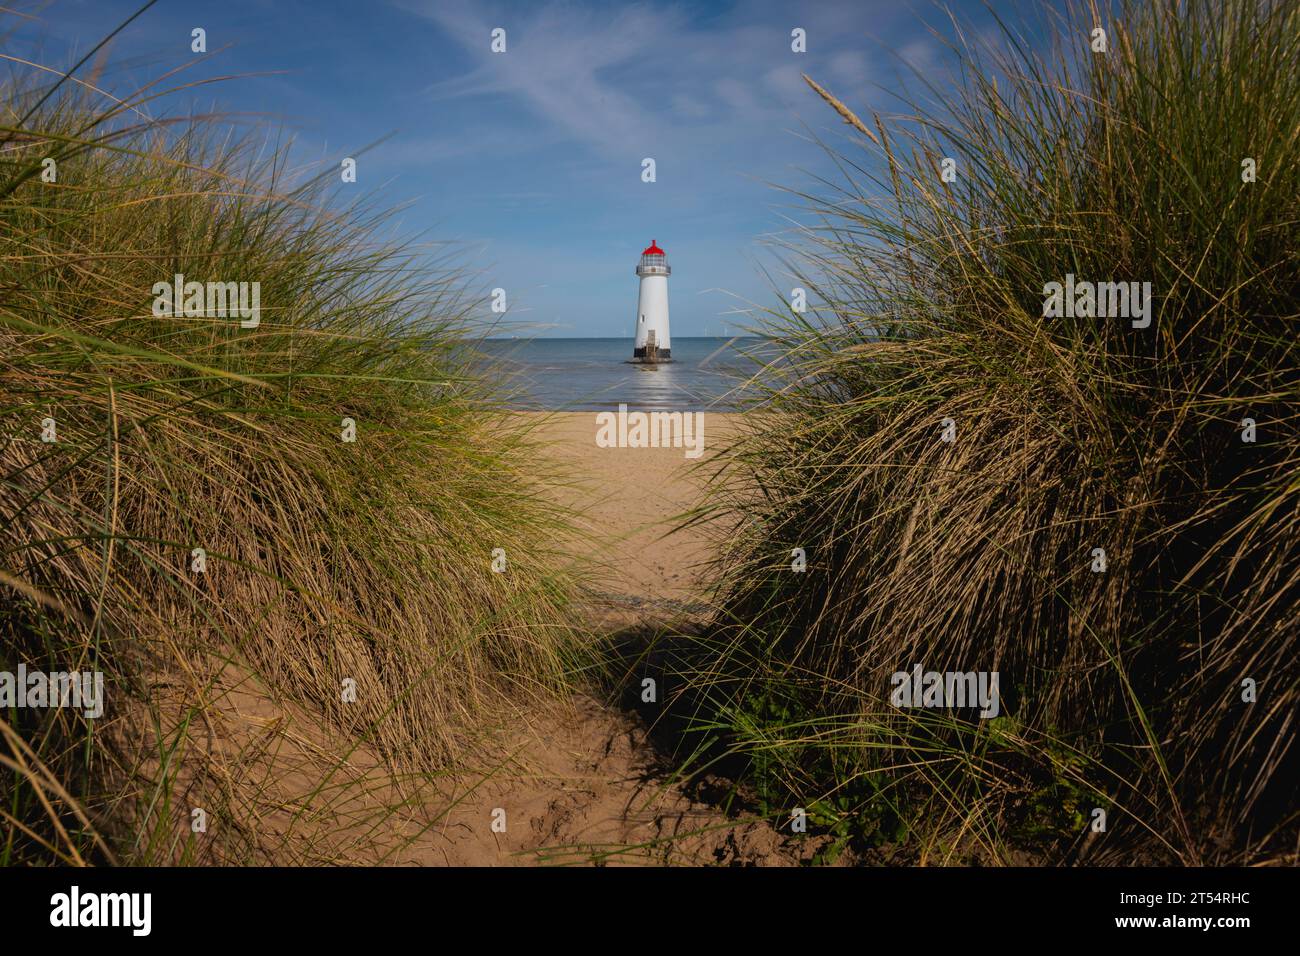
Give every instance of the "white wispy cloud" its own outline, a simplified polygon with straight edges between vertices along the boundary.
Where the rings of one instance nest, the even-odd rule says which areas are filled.
[[[788,129],[794,110],[816,117],[824,107],[808,91],[799,74],[808,69],[850,94],[860,96],[875,77],[861,36],[845,36],[843,19],[862,17],[859,3],[821,3],[794,14],[772,0],[744,0],[716,18],[691,18],[687,9],[668,3],[610,6],[544,0],[527,7],[456,0],[392,0],[396,6],[424,20],[453,41],[470,66],[463,74],[431,84],[424,93],[440,103],[482,97],[490,110],[492,96],[525,106],[544,128],[557,130],[599,155],[625,161],[706,141],[735,142],[740,128]],[[807,27],[811,54],[795,57],[789,49],[792,24]],[[508,50],[504,55],[490,52],[491,31],[499,26],[507,31]]]
[[[477,65],[465,75],[431,85],[427,92],[435,99],[496,95],[517,97],[543,119],[564,130],[577,139],[604,152],[640,155],[643,142],[656,139],[662,121],[656,108],[665,105],[660,100],[647,104],[609,79],[607,72],[660,57],[672,32],[683,28],[683,17],[679,13],[632,6],[613,12],[564,4],[540,4],[522,15],[455,0],[403,0],[399,6],[428,20],[454,40]],[[499,26],[507,31],[507,53],[490,53],[491,31]]]

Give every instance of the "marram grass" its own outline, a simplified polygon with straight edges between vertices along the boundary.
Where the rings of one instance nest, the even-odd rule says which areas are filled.
[[[222,718],[211,694],[224,674],[255,675],[269,693],[301,707],[342,739],[374,748],[395,771],[434,772],[451,764],[508,700],[522,707],[561,687],[571,635],[567,593],[552,546],[560,519],[538,496],[544,473],[519,418],[507,415],[464,356],[471,304],[462,276],[382,237],[383,217],[335,192],[336,166],[311,178],[286,172],[287,153],[191,120],[155,121],[143,114],[150,91],[120,103],[69,81],[33,88],[21,80],[0,87],[0,668],[105,673],[105,713],[91,722],[74,709],[6,709],[0,716],[0,862],[160,862],[203,859],[294,861],[252,815],[229,820],[246,754],[224,754],[211,743]],[[154,314],[155,283],[186,280],[260,283],[260,314],[246,325],[236,316]],[[191,806],[208,806],[214,837],[196,844],[189,831]],[[323,806],[348,775],[321,780]],[[506,573],[490,570],[496,548],[505,550]]]
[[[957,97],[919,97],[894,121],[854,114],[852,91],[816,89],[853,129],[835,152],[844,180],[806,199],[813,224],[790,243],[791,284],[808,290],[810,310],[778,309],[757,328],[786,348],[764,412],[726,458],[713,508],[731,521],[715,627],[680,660],[700,726],[746,759],[760,796],[783,824],[794,806],[848,840],[892,846],[917,862],[1174,862],[1208,864],[1294,860],[1297,848],[1300,585],[1300,71],[1300,9],[1295,4],[1188,1],[1071,9],[1054,24],[1048,53],[1009,26],[990,49],[958,44],[962,83]],[[924,670],[999,673],[1000,714],[894,706],[892,674]],[[1152,283],[1151,321],[1045,314],[1045,286],[1067,280]],[[1107,52],[1091,51],[1093,27],[1106,29]],[[795,548],[806,549],[807,572],[792,570]],[[956,179],[941,176],[946,157],[956,158]]]

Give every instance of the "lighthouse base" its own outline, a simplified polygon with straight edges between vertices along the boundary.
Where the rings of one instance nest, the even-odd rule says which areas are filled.
[[[661,349],[654,346],[646,346],[648,347],[634,348],[634,360],[650,363],[671,361],[671,349]]]

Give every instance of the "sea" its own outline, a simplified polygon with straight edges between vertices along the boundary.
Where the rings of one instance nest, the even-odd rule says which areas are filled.
[[[608,411],[623,403],[638,411],[734,411],[755,406],[759,392],[742,387],[755,377],[772,348],[766,340],[749,336],[719,337],[672,337],[671,362],[654,365],[632,364],[632,338],[569,338],[489,339],[478,344],[488,361],[507,375],[506,388],[512,407],[534,410]]]

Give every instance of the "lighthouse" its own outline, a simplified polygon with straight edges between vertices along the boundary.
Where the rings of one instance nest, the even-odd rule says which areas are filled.
[[[640,282],[634,348],[634,360],[647,363],[670,361],[670,346],[668,296],[668,280],[671,270],[666,261],[666,253],[652,240],[650,246],[643,251],[636,272]]]

